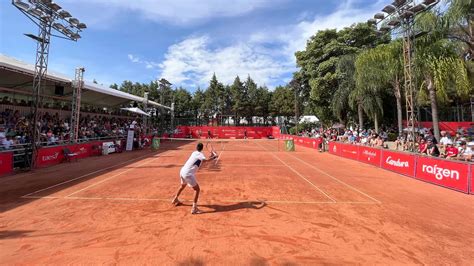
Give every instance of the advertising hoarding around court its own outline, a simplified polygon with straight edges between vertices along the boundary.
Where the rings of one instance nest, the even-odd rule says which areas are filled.
[[[401,174],[411,177],[415,177],[415,166],[416,156],[412,154],[383,150],[382,154],[381,167],[388,170]]]
[[[0,153],[0,176],[3,175],[13,172],[13,152],[4,152]]]
[[[358,160],[358,154],[359,156],[358,150],[358,146],[354,145],[346,144],[340,144],[340,156],[351,159],[356,160]]]
[[[468,194],[469,188],[469,165],[464,163],[447,161],[448,160],[441,160],[434,158],[430,157],[418,156],[417,161],[416,173],[415,178],[428,182],[432,183],[463,192]]]
[[[357,149],[359,149],[359,161],[373,165],[380,167],[381,166],[381,162],[382,150],[380,149],[373,148],[362,146],[361,146]]]

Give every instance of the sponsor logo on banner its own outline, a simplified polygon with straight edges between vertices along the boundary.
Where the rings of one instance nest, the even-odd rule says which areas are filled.
[[[59,155],[59,152],[55,152],[54,154],[50,155],[44,155],[42,156],[42,160],[43,162],[52,161],[57,159]]]
[[[427,165],[423,164],[422,167],[422,172],[426,173],[433,174],[437,180],[443,180],[443,178],[449,178],[459,180],[459,172],[455,170],[446,169],[446,168],[439,167],[435,164],[434,166],[430,165]]]
[[[467,193],[469,190],[468,186],[469,174],[469,165],[464,163],[442,160],[430,157],[426,157],[418,156],[417,163],[416,178],[432,183]]]
[[[367,156],[369,159],[369,161],[372,157],[373,158],[377,156],[377,153],[368,151],[369,150],[364,150],[363,154]]]
[[[410,167],[410,165],[408,161],[401,161],[399,157],[397,160],[392,159],[392,157],[390,156],[388,156],[385,161],[387,164],[395,167],[406,168]]]

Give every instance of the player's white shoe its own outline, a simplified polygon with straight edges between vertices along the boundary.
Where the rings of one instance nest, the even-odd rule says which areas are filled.
[[[203,213],[201,210],[196,207],[193,207],[191,211],[191,214],[199,214]]]
[[[179,198],[175,198],[172,200],[172,204],[175,206],[178,206],[182,204],[178,199]]]

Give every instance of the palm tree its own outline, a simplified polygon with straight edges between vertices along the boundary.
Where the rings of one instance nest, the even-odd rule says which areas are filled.
[[[357,57],[356,66],[356,81],[359,86],[366,86],[374,88],[378,87],[381,88],[391,86],[394,97],[395,95],[397,111],[397,121],[399,133],[402,133],[402,96],[401,87],[402,65],[401,51],[402,49],[400,41],[393,41],[388,44],[383,44],[362,53]]]
[[[446,29],[443,26],[446,20],[437,14],[433,13],[426,13],[417,20],[417,30],[430,32],[417,40],[416,47],[416,58],[415,56],[417,74],[421,82],[420,90],[421,96],[427,94],[430,102],[434,134],[439,141],[440,136],[439,129],[438,102],[447,102],[451,96],[456,95],[461,98],[469,96],[470,86],[466,64],[462,58],[458,56],[456,52],[459,46],[446,38],[444,33]]]
[[[356,56],[352,54],[341,56],[336,68],[336,73],[338,77],[338,87],[333,96],[331,100],[331,108],[335,116],[339,119],[341,123],[345,124],[347,118],[347,114],[349,109],[349,97],[352,91],[355,90],[355,64]],[[359,117],[359,128],[362,129],[363,125],[363,117]]]

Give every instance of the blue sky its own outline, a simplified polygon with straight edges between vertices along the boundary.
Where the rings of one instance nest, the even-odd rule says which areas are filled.
[[[136,82],[149,82],[163,76],[176,86],[182,86],[193,92],[198,86],[206,87],[211,76],[215,72],[219,80],[226,84],[231,83],[237,74],[243,78],[249,75],[260,85],[266,85],[271,88],[287,83],[296,69],[294,51],[304,49],[307,39],[321,29],[345,27],[360,21],[365,21],[391,1],[383,0],[228,0],[57,0],[56,2],[88,26],[77,43],[56,38],[52,40],[49,61],[49,69],[73,77],[75,67],[82,66],[86,67],[85,80],[95,79],[102,84],[121,83],[124,79]],[[0,5],[0,53],[34,64],[36,44],[22,33],[37,33],[37,27],[12,5],[10,0],[1,0]]]

